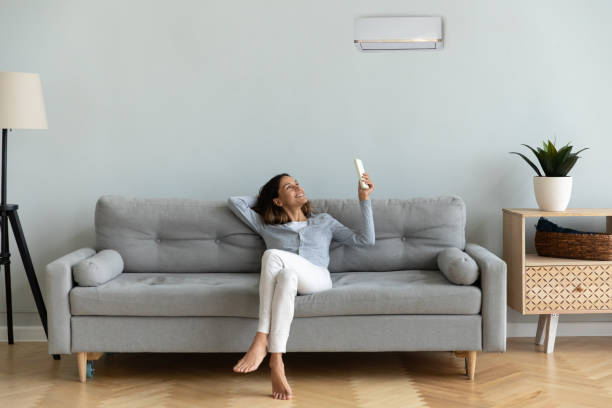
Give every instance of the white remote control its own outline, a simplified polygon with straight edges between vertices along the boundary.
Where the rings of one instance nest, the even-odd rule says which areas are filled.
[[[365,172],[362,161],[360,159],[356,158],[355,157],[354,161],[360,182],[360,184],[363,189],[367,189],[369,188],[368,184],[361,180],[362,176]]]

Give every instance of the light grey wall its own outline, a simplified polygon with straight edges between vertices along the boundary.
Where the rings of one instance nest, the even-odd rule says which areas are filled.
[[[556,135],[559,142],[589,147],[572,173],[575,185],[570,207],[610,207],[611,203],[609,151],[612,147],[610,110],[612,51],[605,41],[612,36],[610,1],[397,1],[87,1],[0,1],[0,5],[0,70],[41,73],[49,121],[48,131],[15,131],[9,135],[9,201],[20,204],[20,214],[39,276],[48,262],[78,247],[93,245],[93,209],[98,196],[109,193],[140,196],[221,199],[238,194],[253,194],[271,176],[284,170],[297,177],[311,198],[357,198],[352,157],[361,157],[376,186],[372,198],[404,198],[453,194],[463,196],[468,208],[467,240],[486,246],[501,256],[501,207],[535,207],[532,189],[532,169],[508,152]],[[438,52],[405,52],[359,53],[353,45],[353,18],[371,15],[443,15],[446,47]],[[39,324],[16,247],[12,241],[15,324]],[[603,220],[574,220],[570,226],[603,229]],[[4,287],[1,283],[0,308],[5,311]],[[517,313],[510,313],[510,321],[524,321]]]

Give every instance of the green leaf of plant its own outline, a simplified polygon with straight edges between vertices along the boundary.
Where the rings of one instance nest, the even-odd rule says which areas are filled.
[[[554,172],[557,173],[559,172],[561,167],[566,160],[570,156],[572,147],[567,145],[559,149],[557,154],[555,158],[554,159]]]
[[[579,158],[575,154],[570,157],[567,160],[560,169],[559,172],[558,176],[566,176],[573,167],[577,160]]]
[[[569,145],[567,145],[558,150],[558,155],[560,155],[564,153],[565,152],[571,153],[571,151],[573,147]]]
[[[557,151],[553,143],[550,140],[548,141],[549,145],[549,153],[553,154],[551,155],[556,155],[557,153]]]
[[[544,165],[545,165],[542,159],[544,152],[544,151],[539,148],[538,147],[538,151],[535,150],[530,146],[526,144],[521,144],[524,146],[530,149],[534,154],[538,160],[539,163],[543,170],[544,170]],[[537,173],[541,176],[541,174],[538,169]]]
[[[569,172],[574,166],[577,161],[577,159],[581,157],[577,154],[589,148],[584,148],[582,149],[569,155],[568,156],[564,165],[562,168],[563,175],[567,175]]]
[[[539,177],[541,174],[539,170],[532,161],[522,154],[517,152],[510,152],[510,153],[519,155],[521,157],[535,170]]]
[[[588,149],[589,148],[584,148],[580,150],[574,153],[576,154],[576,155],[581,152]]]
[[[555,172],[554,165],[554,157],[555,155],[551,149],[551,145],[549,142],[548,150],[542,154],[542,159],[541,159],[543,171],[546,176],[553,176]]]

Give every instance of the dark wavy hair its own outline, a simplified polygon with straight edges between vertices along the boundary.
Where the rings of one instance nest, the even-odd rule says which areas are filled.
[[[283,176],[291,176],[284,172],[273,177],[260,188],[256,203],[253,210],[260,214],[266,224],[283,224],[291,221],[288,215],[283,208],[274,204],[273,199],[278,197],[280,181]],[[313,212],[309,201],[307,201],[301,208],[305,216],[309,219],[313,214]]]

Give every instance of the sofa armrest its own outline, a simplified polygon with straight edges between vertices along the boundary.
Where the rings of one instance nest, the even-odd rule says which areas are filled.
[[[506,278],[507,266],[503,260],[487,249],[479,245],[472,243],[467,243],[464,251],[475,260],[479,267],[480,273],[480,281],[482,293],[482,306],[481,310],[482,316],[483,351],[506,351],[506,320],[507,306],[506,302],[507,292],[506,286],[507,282]]]
[[[66,255],[48,264],[45,270],[43,282],[43,294],[47,311],[48,335],[48,350],[49,354],[71,354],[71,328],[70,324],[71,316],[69,301],[69,292],[73,287],[72,266],[78,262],[94,255],[97,252],[91,248],[81,248]]]

